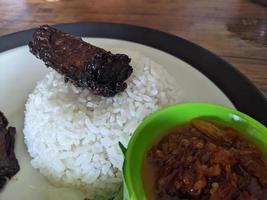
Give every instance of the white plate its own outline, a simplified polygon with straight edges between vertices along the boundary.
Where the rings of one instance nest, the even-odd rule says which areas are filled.
[[[8,119],[11,125],[17,128],[15,151],[21,168],[17,175],[9,182],[0,194],[0,200],[48,200],[47,189],[53,188],[39,172],[31,167],[30,162],[30,158],[23,140],[23,135],[24,105],[30,92],[33,90],[38,80],[42,79],[47,71],[42,61],[38,60],[34,56],[30,54],[27,46],[24,46],[0,53],[0,110],[4,112]],[[171,55],[150,47],[135,43],[121,40],[97,38],[87,38],[86,41],[106,49],[114,47],[122,49],[126,49],[139,52],[165,67],[169,73],[173,75],[177,82],[177,84],[181,86],[185,93],[185,101],[190,102],[207,102],[220,104],[230,107],[234,107],[230,101],[217,86],[193,67]],[[62,193],[60,192],[55,200],[63,200]]]

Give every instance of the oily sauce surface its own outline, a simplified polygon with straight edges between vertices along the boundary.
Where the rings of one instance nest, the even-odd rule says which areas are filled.
[[[195,119],[185,125],[176,127],[165,134],[147,153],[144,160],[142,176],[146,195],[148,200],[244,200],[267,200],[267,168],[265,156],[259,149],[256,144],[242,135],[232,128],[220,126],[210,122],[199,119]]]

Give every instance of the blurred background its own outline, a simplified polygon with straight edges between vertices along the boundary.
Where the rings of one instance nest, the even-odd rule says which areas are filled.
[[[267,7],[254,1],[248,0],[145,0],[41,0],[0,0],[0,35],[2,35],[38,26],[42,24],[51,24],[75,22],[88,21],[95,21],[124,23],[138,25],[152,28],[167,32],[185,38],[206,48],[222,57],[232,64],[245,74],[251,80],[267,95]],[[258,0],[263,2],[267,0]]]

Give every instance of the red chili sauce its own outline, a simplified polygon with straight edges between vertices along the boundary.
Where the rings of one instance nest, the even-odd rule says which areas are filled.
[[[168,132],[149,149],[144,159],[142,176],[146,195],[148,200],[267,200],[267,168],[265,156],[255,143],[241,135],[237,130],[232,128],[223,126],[207,121],[199,119],[195,119],[185,125],[176,127]]]

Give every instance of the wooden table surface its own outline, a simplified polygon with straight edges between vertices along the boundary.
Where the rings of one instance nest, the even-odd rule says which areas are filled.
[[[125,23],[139,25],[153,28],[168,32],[184,38],[200,45],[219,55],[232,64],[242,72],[252,81],[253,81],[262,92],[267,96],[267,7],[254,3],[250,0],[147,0],[44,0],[0,0],[0,35],[2,35],[34,27],[46,23],[50,24],[61,23],[85,21],[97,21]]]

